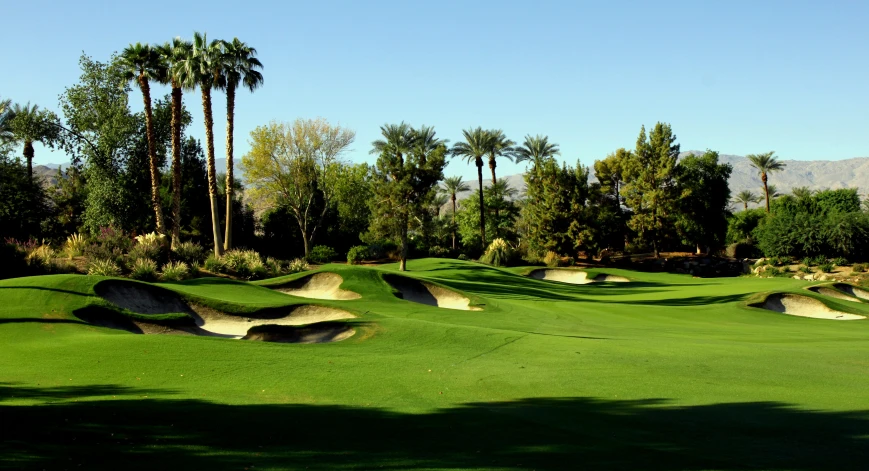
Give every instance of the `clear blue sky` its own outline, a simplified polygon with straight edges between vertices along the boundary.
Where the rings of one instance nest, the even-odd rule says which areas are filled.
[[[562,147],[564,160],[589,164],[619,147],[633,147],[641,123],[671,122],[684,150],[710,148],[729,155],[774,150],[783,159],[839,159],[869,155],[869,27],[869,1],[599,2],[563,1],[311,2],[65,2],[19,1],[6,4],[0,38],[3,45],[0,96],[57,110],[57,96],[79,76],[77,61],[82,51],[101,61],[133,42],[163,42],[175,36],[191,37],[194,30],[207,32],[210,38],[239,38],[258,48],[266,83],[256,94],[240,93],[237,105],[236,157],[246,152],[249,130],[272,119],[291,121],[298,117],[322,117],[355,130],[358,136],[349,160],[371,161],[368,151],[384,122],[434,125],[439,134],[455,143],[464,127],[501,128],[517,142],[526,134],[547,134]],[[221,93],[215,97],[216,156],[223,157],[224,99]],[[193,136],[203,138],[200,97],[190,94],[185,104],[194,114]],[[67,157],[37,148],[37,163],[61,163]],[[474,168],[455,160],[445,173],[473,177]],[[521,171],[518,165],[503,164],[501,176]],[[131,104],[140,109],[141,97],[134,91]]]

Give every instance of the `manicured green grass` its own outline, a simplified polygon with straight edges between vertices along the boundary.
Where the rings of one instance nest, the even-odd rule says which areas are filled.
[[[309,345],[279,344],[174,335],[136,335],[82,323],[73,313],[90,305],[110,306],[92,291],[98,277],[62,275],[0,280],[0,467],[43,469],[565,469],[799,469],[865,469],[869,453],[869,320],[835,321],[794,317],[745,306],[747,301],[772,292],[793,292],[815,297],[838,309],[869,315],[869,304],[837,301],[806,291],[807,282],[781,278],[694,279],[688,276],[609,269],[596,271],[626,276],[633,282],[574,285],[525,278],[528,268],[500,269],[454,260],[410,260],[407,274],[464,292],[482,311],[446,310],[399,300],[380,275],[398,267],[322,266],[344,277],[343,288],[362,294],[361,300],[321,301],[290,296],[267,289],[310,272],[250,284],[211,278],[159,284],[193,301],[230,312],[247,312],[295,304],[324,304],[356,312],[360,333],[343,342]]]

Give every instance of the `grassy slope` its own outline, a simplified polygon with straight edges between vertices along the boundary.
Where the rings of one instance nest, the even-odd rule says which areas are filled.
[[[869,401],[869,321],[839,322],[792,317],[744,307],[744,300],[758,292],[791,291],[806,294],[807,282],[785,279],[694,279],[687,276],[603,270],[635,281],[577,286],[519,277],[528,269],[496,269],[466,262],[428,259],[409,262],[410,274],[466,292],[483,312],[442,310],[397,299],[378,273],[397,268],[323,267],[346,278],[343,287],[363,294],[359,301],[312,301],[358,312],[364,333],[331,345],[285,345],[194,337],[134,335],[80,324],[71,312],[93,302],[94,277],[61,275],[0,281],[0,421],[19,425],[1,432],[0,459],[13,466],[96,466],[92,452],[99,449],[109,468],[134,454],[143,469],[168,458],[179,467],[241,468],[256,464],[256,469],[369,467],[418,468],[513,468],[728,469],[857,469],[867,456],[865,410]],[[252,284],[208,278],[162,285],[210,305],[238,310],[310,302],[263,288],[304,274]],[[869,305],[824,300],[834,308],[869,314]]]

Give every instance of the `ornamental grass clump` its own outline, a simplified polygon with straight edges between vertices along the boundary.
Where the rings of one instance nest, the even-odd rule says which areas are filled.
[[[291,274],[310,270],[310,266],[306,260],[302,258],[296,258],[290,262],[287,268],[287,272]]]
[[[183,262],[169,262],[163,266],[161,277],[162,281],[179,281],[189,277],[189,268],[187,264]]]
[[[71,259],[75,257],[84,255],[85,250],[87,246],[87,242],[84,236],[79,233],[74,233],[67,238],[64,247],[64,252],[69,259]]]
[[[543,259],[543,263],[547,266],[552,268],[559,267],[562,263],[561,258],[556,252],[552,251],[548,251],[545,255]]]
[[[97,259],[90,262],[88,269],[88,275],[100,276],[115,277],[121,276],[121,268],[113,260],[105,259]]]
[[[140,258],[135,260],[131,268],[130,278],[142,281],[155,281],[158,276],[157,264],[153,260],[145,258]]]
[[[205,251],[201,245],[191,241],[183,242],[172,249],[172,253],[173,259],[184,262],[191,266],[197,264],[202,263],[206,258]]]
[[[512,250],[508,244],[501,237],[493,240],[482,257],[480,258],[480,262],[499,267],[507,265],[512,257]]]

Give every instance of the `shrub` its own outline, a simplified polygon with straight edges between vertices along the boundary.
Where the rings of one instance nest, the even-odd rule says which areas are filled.
[[[206,258],[204,263],[204,267],[208,272],[215,273],[221,273],[224,269],[224,264],[222,260],[218,257],[212,254]]]
[[[848,260],[843,257],[838,257],[832,260],[832,261],[835,265],[840,266],[844,266],[848,264]]]
[[[480,257],[480,262],[499,267],[507,265],[512,257],[512,250],[508,244],[501,238],[497,238],[492,241],[481,258]]]
[[[132,239],[131,239],[121,231],[110,227],[102,227],[99,234],[95,239],[96,244],[110,252],[117,253],[115,252],[123,253],[129,251],[132,245]]]
[[[75,257],[83,255],[88,243],[82,234],[74,233],[67,238],[64,247],[65,254],[71,259]]]
[[[164,281],[179,281],[189,277],[189,268],[187,264],[183,262],[169,262],[163,266],[161,278]]]
[[[812,265],[820,265],[826,263],[827,261],[826,257],[822,255],[818,255],[812,258],[811,259]]]
[[[348,264],[358,264],[364,261],[369,255],[368,246],[353,246],[348,252],[347,256],[347,260]]]
[[[50,271],[53,263],[53,259],[57,256],[55,250],[48,245],[43,244],[29,251],[26,258],[27,262],[31,265],[40,267],[46,270]]]
[[[862,273],[867,271],[867,264],[865,263],[855,263],[852,267],[852,271],[856,273]]]
[[[131,270],[130,277],[137,280],[146,281],[153,281],[157,279],[157,264],[153,260],[145,258],[139,258],[134,261]]]
[[[557,267],[561,265],[561,258],[556,252],[552,251],[548,251],[543,259],[544,264],[550,267]]]
[[[781,276],[783,272],[778,268],[773,266],[768,269],[768,270],[764,271],[765,276],[774,277]]]
[[[458,254],[460,255],[456,258],[459,260],[465,261],[469,261],[470,259],[466,254],[462,253],[463,254]]]
[[[830,262],[826,262],[818,265],[818,267],[821,272],[826,273],[832,273],[836,265]]]
[[[574,266],[576,262],[576,260],[574,257],[570,256],[565,258],[563,262],[563,266]]]
[[[206,257],[204,248],[197,243],[190,241],[180,243],[174,248],[172,250],[173,255],[177,260],[182,261],[190,265],[202,262]]]
[[[106,259],[98,259],[91,262],[88,267],[88,275],[101,276],[117,277],[121,275],[121,269],[114,261]]]
[[[803,265],[809,266],[813,265],[813,258],[811,257],[804,257],[801,262],[802,262]]]
[[[804,264],[798,267],[798,272],[799,272],[807,274],[812,273],[812,271],[810,267]]]
[[[18,249],[17,245],[7,242],[0,245],[0,278],[7,278],[19,276],[24,276],[29,274],[29,268],[26,259],[26,255],[24,251]]]
[[[287,271],[290,273],[296,273],[306,271],[310,269],[308,262],[304,259],[298,258],[291,261],[288,266]]]
[[[746,242],[738,242],[730,244],[726,247],[725,252],[726,256],[730,258],[750,258],[754,256],[757,252],[753,244]]]
[[[428,254],[430,257],[441,258],[448,258],[451,254],[451,250],[447,248],[439,246],[434,246],[428,249]]]
[[[338,255],[336,251],[330,247],[322,245],[319,245],[312,248],[308,257],[312,261],[315,263],[322,264],[328,263],[334,260]]]
[[[283,272],[283,268],[282,263],[278,260],[272,257],[267,257],[264,263],[267,269],[272,276],[280,276]]]
[[[368,244],[369,258],[372,259],[381,259],[386,258],[395,253],[398,249],[398,245],[392,241],[386,240],[375,242]]]

